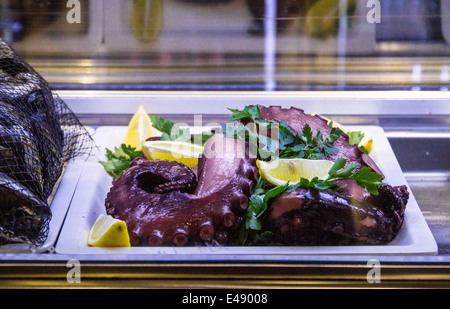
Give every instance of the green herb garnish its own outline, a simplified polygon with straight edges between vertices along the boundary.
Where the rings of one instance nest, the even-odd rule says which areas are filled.
[[[364,137],[364,133],[363,133],[360,131],[351,131],[353,132],[348,132],[347,134],[349,137],[349,141],[350,145],[358,145]]]
[[[230,119],[227,120],[231,121],[235,121],[243,119],[250,119],[254,121],[258,121],[261,117],[261,110],[259,105],[252,106],[254,107],[245,106],[243,110],[234,109],[228,108],[232,113],[232,114]]]
[[[245,223],[242,227],[239,234],[239,240],[241,244],[250,245],[267,244],[272,243],[272,238],[273,234],[269,231],[262,231],[261,222],[271,202],[285,192],[291,192],[299,187],[320,190],[331,190],[338,191],[344,187],[336,184],[337,181],[346,180],[355,180],[359,186],[367,189],[371,194],[378,195],[377,187],[385,184],[381,182],[382,176],[371,171],[371,169],[365,166],[356,172],[352,172],[359,166],[355,163],[345,167],[346,163],[346,159],[338,158],[328,173],[329,176],[323,180],[316,177],[310,180],[303,178],[302,177],[298,183],[292,184],[288,182],[282,186],[272,187],[265,182],[260,176],[258,179],[254,191],[249,200],[249,205],[246,212]]]
[[[275,187],[268,189],[265,181],[259,176],[254,192],[249,199],[249,205],[246,212],[245,221],[239,233],[239,240],[241,244],[254,245],[264,243],[266,244],[272,242],[272,233],[268,231],[261,232],[261,221],[268,208],[271,201],[285,192],[292,192],[299,185],[290,185],[289,182],[282,186]]]
[[[138,157],[145,154],[141,151],[137,151],[136,148],[129,146],[131,145],[121,144],[120,147],[115,147],[113,152],[106,147],[106,155],[107,161],[99,161],[103,166],[108,174],[112,176],[117,180],[123,172],[128,168],[133,160]]]
[[[301,135],[297,134],[294,138],[294,143],[280,148],[280,158],[300,158],[318,160],[322,159],[325,156],[330,156],[338,153],[338,149],[333,146],[334,142],[344,133],[338,128],[332,128],[330,133],[324,140],[322,132],[318,129],[314,138],[313,133],[309,125],[305,124]]]
[[[229,109],[232,113],[230,121],[247,119],[251,122],[245,126],[222,128],[228,135],[237,138],[245,138],[250,145],[250,149],[256,149],[256,154],[259,160],[263,160],[281,158],[290,158],[321,159],[325,156],[330,156],[337,153],[338,149],[333,146],[334,142],[344,133],[338,128],[332,128],[330,133],[325,139],[321,130],[317,130],[315,137],[309,125],[305,124],[301,134],[294,134],[285,122],[278,123],[272,120],[265,120],[261,119],[261,110],[259,104],[252,107],[246,106],[243,110]],[[277,139],[271,139],[274,135]],[[270,136],[266,133],[271,132]]]
[[[343,187],[337,185],[335,182],[343,180],[355,180],[358,185],[368,190],[372,195],[378,195],[377,187],[385,184],[379,181],[384,177],[381,175],[373,172],[368,166],[364,166],[356,172],[352,172],[359,166],[356,162],[346,167],[346,160],[342,158],[338,158],[328,173],[329,176],[324,180],[319,179],[316,177],[310,180],[303,178],[300,179],[299,186],[306,188],[312,188],[320,190],[324,190],[329,189],[337,191]]]
[[[181,128],[170,120],[165,120],[164,118],[151,115],[152,126],[162,133],[161,140],[174,141],[186,142],[201,145],[203,146],[209,138],[215,134],[212,132],[202,132],[201,134],[191,135],[189,128]]]
[[[370,152],[368,151],[367,150],[363,145],[359,146],[360,142],[361,142],[365,135],[360,131],[353,131],[347,133],[349,137],[349,141],[350,145],[357,145],[360,149],[362,151],[367,154]]]
[[[164,118],[152,115],[151,114],[150,118],[152,122],[152,126],[162,133],[161,140],[175,141],[179,141],[184,142],[190,141],[191,137],[189,131],[189,129],[185,128],[181,128],[170,120],[165,120]]]

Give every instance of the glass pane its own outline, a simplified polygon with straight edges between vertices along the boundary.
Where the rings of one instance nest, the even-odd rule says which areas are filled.
[[[450,74],[450,2],[441,0],[205,0],[50,0],[45,2],[0,0],[1,37],[8,42],[58,89],[144,89],[257,90],[321,90],[406,89],[447,90]]]

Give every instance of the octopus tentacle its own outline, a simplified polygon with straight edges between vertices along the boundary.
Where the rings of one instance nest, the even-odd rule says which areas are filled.
[[[195,189],[197,184],[197,180],[194,172],[184,165],[173,161],[161,160],[150,161],[144,157],[139,157],[132,161],[131,167],[137,168],[140,170],[137,176],[138,186],[143,189],[149,192],[153,192],[161,194],[173,191],[176,191],[192,193]]]
[[[394,238],[403,224],[405,209],[409,196],[406,186],[394,187],[387,185],[379,187],[379,195],[372,195],[366,189],[359,187],[354,180],[347,180],[336,183],[344,188],[337,192],[298,188],[291,193],[282,195],[270,205],[270,214],[267,219],[266,225],[267,229],[273,232],[278,241],[288,244],[313,245],[374,244],[390,242]],[[294,133],[301,133],[304,126],[308,124],[314,133],[319,129],[325,137],[332,131],[326,120],[318,115],[306,115],[303,110],[296,108],[284,109],[278,106],[261,107],[261,118],[267,120],[273,120],[286,123]],[[333,145],[340,151],[336,154],[323,159],[334,161],[338,158],[346,158],[347,164],[356,163],[361,167],[366,166],[370,168],[375,172],[382,175],[381,171],[373,160],[356,145],[350,145],[349,138],[346,134],[342,134]]]
[[[292,192],[281,196],[272,203],[266,226],[275,232],[277,240],[286,243],[293,243],[306,245],[353,244],[363,243],[368,244],[376,244],[389,242],[396,236],[402,224],[405,204],[401,196],[392,200],[399,208],[395,210],[391,208],[391,203],[384,203],[380,202],[372,204],[367,201],[360,201],[346,197],[335,192],[298,188]],[[380,192],[379,202],[387,197],[383,192],[392,192],[393,188],[386,185]],[[312,241],[312,232],[315,237]]]
[[[180,246],[197,245],[224,245],[234,243],[249,203],[249,197],[253,193],[257,175],[256,160],[249,157],[248,145],[244,141],[226,137],[222,134],[215,134],[205,145],[198,167],[198,180],[189,168],[180,163],[139,158],[133,161],[131,165],[114,184],[107,196],[105,203],[108,214],[125,221],[128,227],[131,245],[155,246],[170,245]],[[270,203],[268,214],[263,220],[264,229],[273,232],[276,240],[288,245],[344,245],[385,243],[394,239],[402,226],[409,193],[405,186],[393,187],[386,184],[378,188],[379,194],[373,195],[353,180],[344,180],[336,184],[342,187],[338,192],[312,189],[298,188],[291,192],[283,194]],[[317,115],[311,116],[296,108],[285,109],[273,107],[261,107],[261,118],[286,123],[294,133],[300,133],[307,122],[313,132],[321,131],[325,138],[332,131],[326,120]],[[356,145],[350,145],[348,136],[344,134],[333,144],[340,152],[324,159],[334,161],[338,158],[346,158],[347,164],[358,163],[359,167],[366,166],[381,175],[380,170],[373,160]]]
[[[114,184],[107,196],[105,203],[108,213],[126,222],[129,232],[132,245],[148,245],[152,246],[169,245],[181,246],[201,244],[214,245],[227,243],[236,236],[249,201],[248,196],[252,194],[256,176],[255,159],[249,158],[245,142],[226,137],[222,134],[215,134],[205,145],[205,150],[199,164],[199,176],[194,185],[193,172],[182,164],[174,162],[141,159],[136,159]]]
[[[286,122],[294,134],[295,133],[302,133],[303,127],[307,124],[310,126],[313,132],[317,132],[319,128],[325,139],[330,133],[332,128],[328,125],[328,121],[317,114],[313,115],[308,115],[301,109],[293,107],[288,109],[284,109],[279,106],[271,106],[269,107],[261,107],[261,118],[265,120],[274,120],[278,122]],[[361,166],[368,166],[376,173],[383,175],[381,171],[374,161],[356,145],[350,145],[348,135],[344,133],[335,141],[334,145],[339,151],[337,154],[322,158],[327,160],[334,161],[338,158],[343,158],[347,160],[347,164],[357,163]]]

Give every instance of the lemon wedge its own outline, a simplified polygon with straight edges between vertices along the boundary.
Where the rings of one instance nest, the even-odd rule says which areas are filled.
[[[315,177],[321,179],[325,179],[328,177],[328,173],[335,162],[324,160],[292,159],[277,159],[268,162],[257,160],[256,164],[259,169],[259,172],[262,178],[274,186],[284,185],[288,180],[292,184],[298,183],[302,177],[310,180]]]
[[[359,147],[364,147],[369,153],[372,149],[373,145],[373,138],[370,137],[365,135],[359,144]]]
[[[368,151],[369,152],[371,151],[373,144],[373,138],[366,133],[364,132],[364,136],[357,146],[362,147]],[[332,127],[338,128],[344,132],[346,134],[348,134],[350,131],[345,127],[341,124],[325,117],[321,115],[319,116],[327,121],[329,125],[332,121]],[[310,114],[313,116],[316,114]]]
[[[89,232],[88,236],[87,245],[95,247],[130,247],[130,241],[127,226],[125,222],[121,220],[116,219],[109,215],[100,214],[97,218]]]
[[[155,136],[156,130],[153,126],[150,118],[143,105],[141,104],[133,116],[129,123],[127,131],[124,142],[126,145],[130,145],[138,150],[142,150],[142,145],[146,139],[150,137]]]
[[[198,158],[202,155],[203,151],[203,147],[199,145],[192,144],[187,142],[171,141],[148,141],[143,144],[143,151],[146,157],[151,160],[165,160],[176,161],[184,164],[189,167],[192,167],[198,165]]]

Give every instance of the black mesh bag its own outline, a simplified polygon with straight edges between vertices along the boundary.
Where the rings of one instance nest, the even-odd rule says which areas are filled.
[[[73,113],[59,97],[51,91],[50,87],[44,79],[0,38],[0,244],[11,243],[25,243],[38,247],[42,245],[47,238],[51,216],[49,202],[56,185],[63,172],[65,165],[70,159],[89,152],[93,145],[92,138]]]

